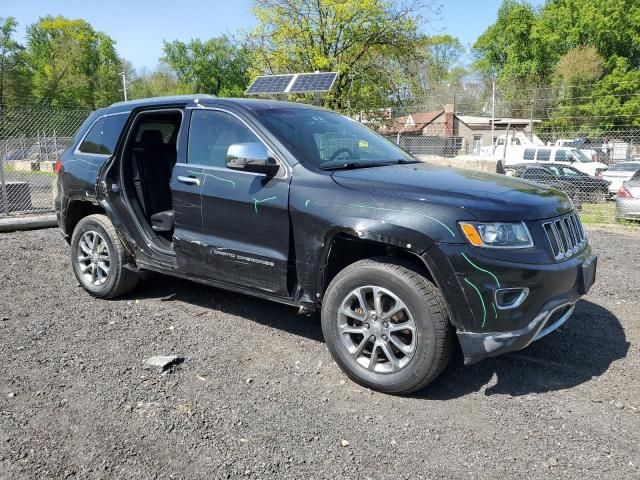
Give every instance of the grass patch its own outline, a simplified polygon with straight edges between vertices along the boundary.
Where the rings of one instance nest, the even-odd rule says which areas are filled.
[[[55,176],[55,173],[50,171],[28,170],[18,169],[13,166],[5,164],[4,169],[5,174],[22,175],[36,175],[47,176],[51,177]]]
[[[584,225],[614,225],[626,227],[630,229],[640,231],[640,222],[629,221],[627,220],[616,221],[615,214],[615,202],[611,201],[600,203],[583,203],[580,212],[580,216],[581,220]]]

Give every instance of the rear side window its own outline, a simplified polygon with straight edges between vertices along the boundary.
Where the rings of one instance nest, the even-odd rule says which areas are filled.
[[[93,125],[83,140],[78,149],[82,153],[105,155],[109,155],[113,154],[116,144],[122,130],[124,124],[127,118],[127,114],[123,113],[99,118]]]
[[[537,160],[540,161],[549,161],[551,152],[549,149],[539,149],[537,153]]]
[[[523,160],[526,160],[533,161],[535,157],[535,149],[528,148],[524,150]]]

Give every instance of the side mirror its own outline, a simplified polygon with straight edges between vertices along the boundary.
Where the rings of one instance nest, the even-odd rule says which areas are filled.
[[[266,147],[262,143],[256,142],[250,142],[246,143],[239,143],[230,145],[227,152],[226,164],[228,168],[236,170],[241,170],[250,172],[261,173],[271,176],[276,175],[279,169],[279,165],[274,159],[269,157],[269,153]]]

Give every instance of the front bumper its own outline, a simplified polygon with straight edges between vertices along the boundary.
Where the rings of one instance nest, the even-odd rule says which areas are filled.
[[[554,331],[566,322],[574,311],[575,304],[569,303],[557,307],[552,310],[541,312],[532,322],[522,329],[512,331],[489,333],[457,332],[458,338],[463,351],[466,365],[474,364],[488,357],[496,356],[526,348],[528,345]]]
[[[449,271],[448,278],[440,282],[444,294],[450,307],[452,319],[467,365],[479,362],[483,359],[522,349],[556,329],[571,316],[575,304],[588,290],[594,281],[597,258],[591,255],[591,249],[587,243],[584,249],[573,257],[564,261],[540,258],[531,263],[519,263],[525,256],[513,252],[495,253],[493,258],[471,247],[440,245],[440,267]],[[497,293],[506,289],[525,289],[528,294],[524,300],[506,308],[498,303]]]

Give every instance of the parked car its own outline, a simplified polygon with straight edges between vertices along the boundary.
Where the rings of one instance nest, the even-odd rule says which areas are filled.
[[[549,185],[562,190],[573,199],[576,203],[580,204],[586,202],[597,202],[605,200],[608,196],[609,182],[601,178],[592,176],[578,170],[572,166],[559,163],[539,164],[534,163],[532,164],[522,164],[514,166],[515,176],[526,179]]]
[[[622,185],[623,182],[631,179],[636,172],[640,170],[640,161],[633,161],[631,162],[620,162],[609,167],[606,171],[602,173],[602,178],[610,182],[609,189],[610,195],[614,197],[617,193]]]
[[[546,185],[552,187],[561,191],[568,195],[575,203],[579,203],[578,198],[579,188],[572,183],[563,181],[555,176],[552,171],[539,164],[521,164],[513,167],[508,167],[507,174],[519,178]]]
[[[81,286],[94,297],[113,298],[132,290],[146,269],[296,306],[301,313],[320,312],[323,335],[334,359],[350,378],[365,386],[385,392],[408,393],[424,387],[443,371],[455,342],[459,342],[467,364],[523,348],[562,325],[595,280],[596,263],[577,214],[567,195],[549,187],[501,175],[452,169],[423,163],[356,121],[325,109],[293,103],[250,99],[219,99],[207,96],[177,96],[118,103],[90,114],[57,164],[56,212],[60,229],[69,242],[72,268]],[[230,332],[230,341],[242,341],[242,331]]]
[[[616,200],[616,219],[620,220],[624,219],[631,220],[640,220],[640,169],[633,176],[630,180],[623,182],[618,192]]]
[[[608,168],[606,164],[594,161],[579,150],[575,148],[536,146],[514,146],[507,149],[505,156],[505,166],[527,163],[549,163],[547,162],[560,163],[572,166],[578,170],[590,175],[595,176],[599,171],[603,171]]]

